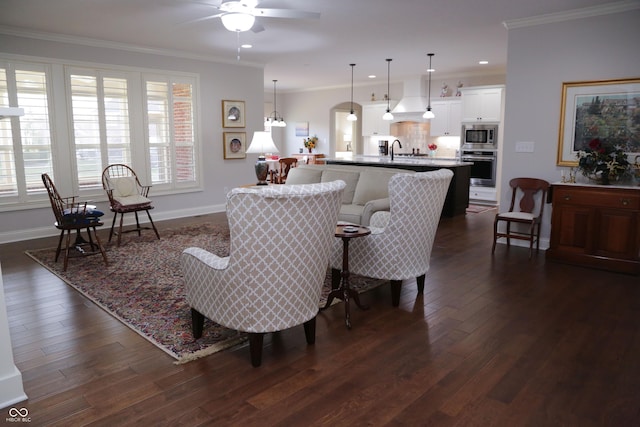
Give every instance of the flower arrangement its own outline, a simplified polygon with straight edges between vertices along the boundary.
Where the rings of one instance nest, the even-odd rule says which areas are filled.
[[[318,137],[317,136],[313,136],[304,139],[304,147],[310,150],[316,147],[318,141]]]
[[[428,143],[428,148],[430,151],[434,151],[437,150],[438,146],[434,143],[430,143],[429,145]]]
[[[578,151],[577,155],[578,159],[578,168],[584,176],[602,183],[606,184],[613,180],[618,180],[628,173],[630,164],[625,153],[620,145],[615,145],[605,140],[599,138],[595,138],[590,141],[587,149]]]

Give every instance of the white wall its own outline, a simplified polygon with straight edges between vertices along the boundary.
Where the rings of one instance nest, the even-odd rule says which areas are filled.
[[[633,77],[640,78],[640,57],[638,45],[640,38],[640,10],[508,30],[508,61],[506,91],[501,187],[502,191],[501,200],[510,200],[508,181],[516,176],[528,176],[541,178],[551,182],[559,182],[562,168],[556,166],[562,83],[572,81],[602,80]],[[515,153],[516,141],[535,141],[534,153]],[[549,241],[551,205],[548,205],[542,227],[542,240]],[[503,204],[501,210],[509,208]]]
[[[203,159],[203,191],[163,196],[152,194],[155,208],[153,212],[154,220],[198,214],[224,210],[225,189],[255,181],[254,165],[257,155],[247,155],[246,159],[223,160],[221,99],[245,100],[247,125],[245,129],[232,129],[236,131],[246,131],[248,144],[254,131],[263,129],[263,102],[264,98],[263,71],[261,67],[243,65],[235,63],[235,56],[227,63],[129,51],[121,49],[89,46],[0,35],[0,55],[23,56],[26,61],[32,58],[51,58],[56,62],[72,61],[98,64],[194,73],[199,74],[200,84],[199,102],[201,115],[199,119]],[[0,213],[0,242],[5,242],[54,234],[53,217],[50,207],[44,208]],[[108,210],[105,196],[97,200],[99,208]]]
[[[6,310],[5,305],[3,282],[0,267],[0,409],[21,401],[26,400],[27,396],[24,392],[21,373],[14,364],[13,354]]]

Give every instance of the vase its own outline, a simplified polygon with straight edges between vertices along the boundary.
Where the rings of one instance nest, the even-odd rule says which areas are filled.
[[[611,176],[608,174],[604,174],[588,173],[590,174],[585,174],[585,175],[588,179],[596,184],[601,185],[610,185],[612,180],[611,181]],[[616,179],[614,178],[614,180],[618,180]]]
[[[434,157],[436,156],[436,150],[430,150],[429,156],[433,158]]]
[[[310,154],[312,153],[312,148],[308,148],[309,155]]]

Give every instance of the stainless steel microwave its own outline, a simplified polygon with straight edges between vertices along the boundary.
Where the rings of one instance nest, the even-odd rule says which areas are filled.
[[[488,124],[464,123],[462,126],[462,139],[463,149],[497,149],[498,125],[496,124]]]

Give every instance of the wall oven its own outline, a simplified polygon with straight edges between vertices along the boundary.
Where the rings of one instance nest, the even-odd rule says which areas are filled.
[[[493,124],[462,123],[462,149],[489,149],[496,150],[498,147],[498,124]]]
[[[464,162],[474,163],[471,167],[470,185],[474,186],[491,187],[496,187],[497,156],[497,150],[477,150],[463,149],[461,155],[461,160]]]

